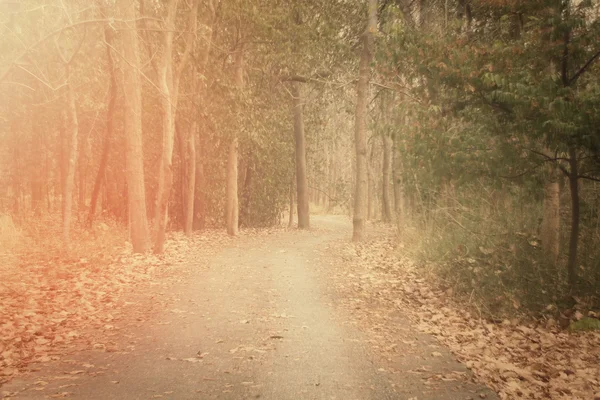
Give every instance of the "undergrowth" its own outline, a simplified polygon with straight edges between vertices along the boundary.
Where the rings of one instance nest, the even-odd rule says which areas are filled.
[[[565,206],[561,226],[561,254],[558,263],[553,265],[545,261],[539,237],[539,231],[542,214],[542,203],[533,199],[524,191],[514,191],[510,193],[483,190],[479,188],[463,192],[458,196],[421,207],[421,212],[404,219],[404,224],[400,233],[405,251],[412,252],[412,257],[438,277],[442,285],[470,303],[476,304],[478,309],[489,317],[500,318],[510,317],[516,313],[546,313],[573,307],[592,309],[600,307],[600,249],[597,245],[600,241],[598,228],[582,215],[582,233],[579,250],[580,270],[580,282],[574,290],[568,287],[566,268],[570,210]],[[568,193],[563,193],[565,197],[563,204],[568,204]]]

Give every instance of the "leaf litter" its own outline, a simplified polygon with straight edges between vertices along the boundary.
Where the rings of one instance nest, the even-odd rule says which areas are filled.
[[[400,313],[408,317],[417,329],[433,336],[444,345],[484,383],[497,392],[502,399],[526,398],[531,399],[588,399],[600,400],[600,331],[571,332],[561,329],[558,323],[552,320],[539,320],[524,318],[494,322],[481,317],[463,302],[453,296],[452,291],[436,287],[435,280],[421,268],[398,252],[396,232],[390,228],[382,231],[362,243],[341,242],[332,245],[330,251],[338,251],[345,264],[335,269],[337,287],[351,293],[347,302],[356,313],[367,307],[371,319],[375,312],[383,320],[394,313]],[[385,323],[375,324],[371,321],[367,328],[377,335],[372,341],[375,348],[384,339],[391,343],[398,340],[397,333]],[[466,379],[462,372],[452,372],[434,378],[444,380]],[[370,309],[372,299],[377,299],[379,310]],[[380,350],[394,352],[396,344]],[[441,354],[435,351],[430,353],[435,358]],[[409,339],[403,343],[414,345]],[[416,372],[428,372],[427,368]]]
[[[89,239],[86,247],[78,242],[76,251],[66,251],[51,245],[22,246],[12,258],[14,262],[0,266],[0,368],[0,386],[24,371],[36,370],[35,364],[58,360],[73,351],[88,349],[111,352],[122,351],[107,337],[119,334],[120,329],[130,323],[139,323],[148,319],[148,310],[138,305],[136,295],[143,293],[163,293],[155,285],[168,285],[184,279],[181,264],[185,264],[188,268],[198,268],[205,264],[209,257],[232,243],[233,239],[219,230],[206,230],[189,238],[181,233],[172,233],[166,243],[165,253],[161,256],[133,254],[129,245],[122,245],[124,238],[116,236],[107,244],[101,246]],[[257,236],[275,233],[270,231],[242,232],[246,236]],[[83,374],[86,370],[73,370],[72,376]],[[67,397],[69,392],[60,392],[55,397]]]

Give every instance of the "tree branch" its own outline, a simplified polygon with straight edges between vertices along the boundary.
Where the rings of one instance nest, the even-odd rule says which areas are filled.
[[[8,81],[0,81],[0,84],[6,84],[20,86],[28,89],[31,91],[35,92],[35,89],[29,86],[18,82]]]
[[[600,50],[590,58],[578,71],[568,82],[568,85],[575,83],[580,76],[600,57]]]
[[[33,50],[55,36],[67,30],[77,27],[92,24],[99,24],[119,22],[129,22],[131,21],[104,19],[92,19],[90,20],[83,20],[61,28],[54,31],[48,34],[31,45],[27,48],[10,63],[7,67],[0,75],[0,81],[4,81],[12,69],[17,65],[19,61]],[[141,17],[136,19],[136,21],[143,20],[156,20],[155,18]]]
[[[57,91],[63,87],[67,85],[67,82],[63,83],[57,87],[52,87],[50,83],[46,82],[46,81],[27,69],[21,65],[17,65],[17,67],[25,72],[41,83],[48,88],[53,91]],[[2,80],[0,80],[0,82],[5,82]]]
[[[422,100],[402,90],[376,82],[371,81],[370,84],[376,86],[392,91],[396,93],[400,93],[410,98],[416,102],[420,104],[422,104]]]
[[[316,187],[311,186],[307,186],[310,188],[314,190],[318,191],[322,193],[332,201],[336,203],[337,204],[343,204],[347,202],[349,200],[347,199],[346,201],[342,202],[340,200],[333,198],[326,192]]]
[[[585,179],[597,182],[600,182],[600,178],[593,177],[588,175],[578,175],[577,178],[580,179]]]
[[[552,161],[550,162],[559,161],[569,161],[569,158],[555,156],[553,157],[546,154],[533,149],[529,149],[529,151],[533,153],[541,156],[545,158],[545,161]]]

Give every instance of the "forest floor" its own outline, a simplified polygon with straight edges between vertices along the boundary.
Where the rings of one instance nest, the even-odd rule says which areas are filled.
[[[431,337],[416,330],[405,316],[395,311],[359,307],[348,291],[353,288],[352,265],[344,256],[351,225],[345,217],[316,217],[313,221],[315,228],[307,232],[280,230],[250,233],[233,240],[216,234],[199,235],[184,247],[185,240],[171,241],[170,255],[149,269],[138,260],[139,275],[154,275],[152,280],[136,279],[134,272],[124,275],[129,278],[119,283],[120,293],[106,299],[110,285],[105,282],[98,307],[90,299],[90,314],[98,318],[91,320],[84,315],[61,335],[60,328],[52,329],[53,336],[40,332],[22,341],[44,347],[59,336],[70,344],[38,348],[32,363],[22,364],[0,390],[4,398],[42,399],[49,398],[106,399],[232,399],[253,398],[276,399],[454,399],[495,398],[495,394],[482,385],[474,384],[466,368]],[[389,327],[384,330],[368,321],[368,314],[384,313]],[[86,308],[80,298],[70,306]],[[122,264],[131,263],[133,259],[126,257]]]
[[[407,400],[448,399],[497,399],[498,395],[477,380],[490,385],[504,398],[592,398],[598,385],[597,360],[600,336],[593,333],[576,335],[541,333],[527,326],[488,323],[469,315],[415,274],[409,262],[398,257],[388,227],[369,226],[369,239],[360,245],[350,244],[351,222],[344,216],[313,216],[311,231],[278,229],[242,232],[240,237],[230,238],[221,232],[207,231],[188,238],[176,235],[169,240],[165,257],[136,257],[125,251],[99,270],[79,260],[80,267],[45,267],[44,274],[35,275],[39,268],[26,270],[29,287],[8,284],[13,302],[2,299],[0,311],[13,307],[10,323],[0,324],[0,398],[29,399],[65,398],[82,399],[350,399],[403,399]],[[556,358],[547,363],[537,358],[548,340],[550,357],[566,353],[574,365]]]

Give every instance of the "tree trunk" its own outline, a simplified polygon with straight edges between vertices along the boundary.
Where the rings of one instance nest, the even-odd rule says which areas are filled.
[[[238,186],[237,182],[238,178],[238,139],[236,135],[232,140],[229,147],[227,169],[226,208],[226,221],[227,233],[232,236],[238,235],[239,208],[238,205]]]
[[[67,119],[69,135],[68,140],[65,183],[63,189],[63,241],[67,246],[70,241],[70,229],[72,216],[73,196],[73,191],[75,183],[75,168],[77,160],[78,140],[78,133],[79,129],[76,105],[75,95],[70,76],[70,66],[67,64],[67,99],[68,97],[67,112],[68,117]]]
[[[294,217],[294,180],[293,178],[291,184],[290,182],[289,202],[289,215],[288,226],[290,229],[293,225]]]
[[[394,197],[394,209],[396,216],[396,222],[399,229],[402,229],[404,213],[404,197],[402,183],[402,162],[400,148],[399,132],[395,132],[393,137],[392,152],[393,156],[392,167]]]
[[[187,151],[187,172],[186,176],[187,180],[185,186],[185,194],[186,198],[185,205],[186,207],[184,229],[184,233],[189,236],[192,234],[194,217],[195,181],[196,183],[196,150],[195,139],[197,124],[194,120],[186,141],[187,145],[186,153]]]
[[[175,134],[175,122],[178,99],[178,91],[180,78],[189,58],[191,50],[196,24],[198,1],[193,1],[189,15],[189,22],[186,45],[178,68],[174,72],[173,59],[173,41],[176,28],[176,20],[178,0],[171,0],[168,5],[168,12],[163,40],[163,52],[160,64],[158,68],[158,86],[161,92],[161,98],[160,102],[162,117],[162,150],[159,168],[159,177],[156,197],[155,216],[154,222],[156,235],[153,249],[155,254],[160,254],[164,252],[164,247],[168,217],[168,205],[173,182],[173,168],[172,163]]]
[[[292,82],[293,109],[294,117],[295,158],[296,170],[297,211],[298,219],[298,229],[308,229],[310,225],[308,186],[306,167],[306,151],[303,114],[303,107],[300,88],[298,82]]]
[[[173,178],[172,163],[172,159],[175,135],[173,96],[172,46],[173,36],[172,23],[168,23],[165,35],[163,60],[159,72],[159,87],[161,92],[160,101],[160,105],[162,117],[162,149],[159,166],[159,174],[156,198],[154,228],[156,233],[153,250],[155,254],[161,254],[164,250],[164,244],[166,236],[166,228],[168,217],[168,204],[171,191]],[[171,9],[168,14],[170,16],[175,13]],[[177,4],[176,0],[171,2]]]
[[[31,175],[31,205],[33,213],[37,216],[41,215],[42,204],[43,200],[43,176],[39,170],[34,170]],[[42,145],[40,135],[40,126],[38,125],[32,120],[32,148],[31,146],[32,154],[32,160],[34,164],[39,164],[42,160]]]
[[[245,170],[244,183],[242,197],[242,202],[239,222],[240,226],[248,226],[248,221],[250,213],[251,192],[251,188],[253,175],[253,166],[252,155],[248,155],[248,159],[247,164]]]
[[[366,126],[369,80],[370,78],[370,64],[373,58],[374,34],[377,28],[377,0],[368,0],[368,21],[367,26],[362,38],[363,46],[359,66],[359,76],[357,86],[357,97],[355,115],[355,139],[356,161],[356,172],[354,202],[353,231],[353,241],[359,241],[363,239],[364,232],[367,184],[367,141]]]
[[[576,151],[572,146],[569,150],[569,161],[570,167],[569,182],[571,197],[572,214],[571,217],[571,229],[569,247],[568,268],[568,282],[570,287],[573,288],[577,282],[577,258],[579,234],[580,210],[580,203],[578,181],[578,163]]]
[[[114,62],[111,51],[114,43],[114,35],[112,29],[107,25],[104,30],[105,40],[107,44],[106,48],[107,54],[107,60],[110,74],[109,91],[109,101],[107,106],[106,123],[106,131],[103,140],[102,152],[100,160],[98,172],[95,181],[91,196],[90,207],[87,220],[88,227],[92,226],[93,221],[95,214],[100,190],[102,186],[108,161],[110,149],[110,141],[113,134],[114,126],[114,114],[116,102],[117,91],[116,70],[115,72]]]
[[[27,161],[29,165],[40,165],[42,161],[42,138],[41,133],[44,129],[39,122],[32,118],[28,120],[28,128],[31,133],[27,146],[29,159]],[[30,168],[30,177],[29,181],[31,198],[31,210],[35,216],[39,216],[41,212],[43,198],[42,189],[42,176],[38,168]],[[38,96],[40,102],[42,101],[40,96]],[[23,172],[19,170],[18,173],[20,174]]]
[[[90,147],[89,138],[85,137],[81,137],[79,154],[78,161],[78,210],[78,215],[85,210],[86,197],[87,191],[87,173],[89,161],[89,155],[91,151]]]
[[[239,226],[239,212],[238,189],[238,135],[236,131],[230,143],[228,156],[227,171],[226,206],[226,228],[229,235],[234,236],[238,234]],[[243,91],[244,83],[243,75],[244,51],[244,45],[240,44],[235,54],[235,84],[239,91]]]
[[[201,147],[197,150],[196,159],[197,157],[196,163],[195,186],[194,209],[194,215],[193,228],[196,230],[200,230],[204,229],[206,216],[205,205],[205,182],[204,165],[202,160]]]
[[[544,256],[547,257],[547,261],[553,265],[557,263],[559,254],[560,234],[560,187],[556,171],[551,171],[550,181],[544,185],[543,216],[541,230],[541,239]]]
[[[200,134],[197,141],[198,145],[196,153],[196,175],[194,205],[194,215],[193,228],[196,230],[204,229],[206,216],[205,205],[205,184],[204,163],[202,158],[204,154],[202,146],[203,146]],[[200,63],[194,63],[197,68],[197,73],[204,75],[209,58],[213,40],[215,34],[216,10],[213,0],[208,0],[209,22],[207,27],[210,32],[206,40],[206,43],[200,58]],[[202,108],[207,94],[207,87],[204,80],[197,80],[195,87],[198,94],[197,99],[200,108]],[[200,112],[196,112],[197,119]]]
[[[125,148],[128,209],[131,240],[134,252],[138,253],[147,252],[149,244],[149,232],[146,211],[146,204],[144,182],[142,136],[142,107],[141,96],[140,63],[137,34],[135,23],[136,18],[135,3],[128,0],[117,0],[116,7],[118,18],[126,22],[121,23],[121,38],[122,54],[126,61],[122,67],[122,71],[124,94]]]
[[[336,206],[337,200],[336,184],[337,178],[336,174],[338,166],[337,163],[337,153],[336,149],[335,144],[332,144],[331,154],[331,158],[330,162],[328,166],[328,190],[330,194],[331,198],[328,199],[327,206],[325,213],[329,214],[333,209]]]
[[[392,139],[386,134],[382,135],[383,149],[383,157],[382,180],[382,218],[384,222],[389,223],[392,221],[392,215],[390,193],[390,170]]]
[[[367,213],[366,218],[368,221],[374,219],[374,203],[373,199],[374,185],[372,167],[373,150],[372,147],[367,158],[367,202],[366,209]]]

